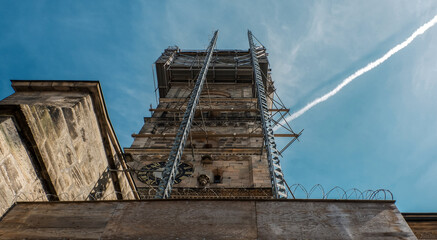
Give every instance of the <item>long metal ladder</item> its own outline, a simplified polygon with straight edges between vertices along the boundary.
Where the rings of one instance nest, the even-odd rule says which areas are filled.
[[[267,100],[266,96],[265,89],[262,78],[261,71],[258,60],[257,56],[266,50],[262,47],[256,47],[253,40],[253,36],[251,31],[249,29],[248,35],[253,72],[255,79],[255,83],[258,101],[258,105],[260,109],[261,121],[264,135],[264,139],[271,178],[272,188],[273,194],[275,198],[287,198],[287,193],[286,189],[284,176],[281,167],[279,158],[280,154],[278,150],[277,151],[272,127],[271,116],[268,110]]]
[[[170,197],[178,166],[180,162],[187,138],[189,134],[197,105],[199,102],[200,97],[212,57],[218,34],[218,30],[215,31],[213,36],[206,51],[207,53],[202,67],[199,73],[198,78],[193,89],[186,109],[183,118],[176,135],[175,140],[170,153],[163,172],[162,175],[155,198],[160,199],[165,199]]]

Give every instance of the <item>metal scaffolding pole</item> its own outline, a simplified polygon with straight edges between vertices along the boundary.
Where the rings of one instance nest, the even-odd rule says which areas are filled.
[[[196,107],[199,102],[200,97],[206,77],[209,65],[210,65],[218,34],[218,30],[215,31],[213,36],[206,51],[207,53],[202,67],[199,73],[198,78],[193,89],[186,109],[183,118],[176,135],[175,140],[168,158],[166,165],[162,174],[162,178],[159,184],[155,198],[160,199],[165,199],[170,197],[172,188],[177,172],[177,168],[180,162],[185,144],[190,131],[196,108]]]
[[[266,95],[261,72],[259,64],[257,55],[257,51],[259,52],[264,51],[264,48],[260,49],[256,47],[253,41],[253,36],[250,30],[248,32],[248,36],[250,48],[250,52],[253,70],[255,81],[256,90],[260,112],[265,144],[267,155],[271,178],[272,187],[273,193],[275,198],[287,198],[287,195],[284,176],[281,167],[279,158],[280,154],[276,147],[272,126],[271,120],[271,116],[268,110]]]

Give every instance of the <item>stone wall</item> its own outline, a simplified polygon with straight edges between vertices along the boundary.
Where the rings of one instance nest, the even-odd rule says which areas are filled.
[[[430,240],[433,239],[437,239],[437,213],[431,213],[427,212],[429,213],[402,213],[402,214],[409,226],[412,230],[418,239],[426,239]]]
[[[18,203],[5,217],[0,223],[0,239],[50,239],[54,238],[77,239],[336,239],[416,239],[413,233],[396,207],[393,201],[359,201],[337,200],[258,200],[213,200],[151,200],[147,201],[114,201],[67,203]]]
[[[33,168],[31,157],[25,144],[16,127],[12,117],[4,117],[0,116],[0,216],[6,212],[15,201],[37,200],[42,201],[47,200],[44,190]]]
[[[60,200],[86,200],[96,182],[105,171],[108,166],[100,132],[90,96],[82,93],[65,93],[63,97],[60,93],[54,93],[59,99],[59,103],[55,102],[47,102],[36,105],[22,105],[23,112],[28,120],[33,134],[41,153],[48,172],[53,183]],[[110,177],[102,189],[111,194],[104,194],[104,199],[116,199]],[[66,98],[70,100],[71,105],[63,106],[62,101]]]
[[[130,174],[126,172],[126,164],[114,132],[108,119],[98,82],[52,82],[14,81],[13,86],[16,92],[0,102],[0,192],[1,214],[20,196],[19,200],[25,201],[44,200],[76,201],[85,200],[103,200],[132,199],[136,198],[134,187]]]
[[[253,97],[253,85],[248,83],[216,84],[209,84],[204,87],[195,115],[190,135],[187,140],[181,162],[191,168],[192,173],[182,177],[172,186],[180,191],[191,188],[198,192],[203,188],[216,189],[260,189],[268,194],[263,197],[271,197],[271,183],[266,154],[261,150],[263,145],[263,136],[259,114],[257,107],[257,99]],[[159,164],[163,166],[167,159],[180,123],[188,102],[191,91],[191,87],[186,84],[173,83],[165,97],[161,99],[151,118],[145,118],[145,122],[138,134],[134,135],[135,139],[131,147],[124,150],[130,156],[128,164],[137,171],[135,179],[138,188],[156,187],[157,182],[151,181],[144,181],[144,176],[149,179],[152,164]],[[160,178],[159,173],[163,168],[154,167],[153,178]],[[203,186],[198,180],[203,176],[207,176],[209,182]],[[210,161],[203,161],[208,157]],[[218,197],[225,197],[218,193]]]
[[[109,133],[107,133],[107,139],[113,140],[109,142],[110,149],[109,149],[115,164],[114,168],[118,171],[114,174],[116,174],[120,188],[119,190],[123,197],[123,199],[135,199],[135,192],[136,190],[131,186],[127,177],[125,176],[131,174],[125,172],[123,167],[121,163],[125,161],[123,158],[122,154],[117,142],[116,143],[114,139],[112,139]]]

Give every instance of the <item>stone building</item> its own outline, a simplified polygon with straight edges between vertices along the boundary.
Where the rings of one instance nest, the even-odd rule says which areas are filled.
[[[127,166],[122,152],[108,117],[102,93],[98,82],[27,81],[11,81],[15,93],[0,102],[0,214],[3,215],[15,201],[70,201],[135,199],[136,194],[133,179],[125,170]]]
[[[263,149],[263,135],[252,76],[252,71],[249,52],[240,50],[225,50],[214,52],[207,76],[207,82],[200,96],[200,102],[196,109],[192,128],[183,153],[182,162],[179,166],[178,178],[173,190],[173,198],[180,197],[259,198],[272,198],[272,191],[266,153]],[[138,134],[132,134],[135,139],[131,147],[124,149],[129,166],[133,169],[139,169],[138,175],[134,178],[141,197],[146,198],[154,197],[157,184],[159,180],[158,176],[163,169],[185,110],[193,88],[195,78],[199,73],[205,58],[205,53],[194,51],[181,51],[177,48],[168,48],[156,62],[156,67],[160,100],[157,108],[151,109],[152,117],[144,118],[144,125]],[[267,70],[267,59],[265,55],[259,58],[265,76],[270,76]],[[271,80],[268,80],[270,96],[273,90]]]
[[[165,50],[156,62],[159,103],[157,107],[151,108],[152,116],[144,118],[144,124],[137,134],[133,134],[134,142],[130,147],[121,149],[111,125],[99,83],[86,81],[11,81],[15,93],[0,102],[0,216],[0,239],[54,239],[58,238],[79,239],[393,239],[415,239],[414,234],[392,200],[351,200],[277,199],[265,138],[254,70],[250,50],[214,50],[198,103],[193,114],[194,118],[176,171],[169,199],[157,200],[168,160],[180,126],[205,62],[207,51],[184,51],[174,46]],[[270,112],[285,111],[274,107],[272,101],[274,90],[265,49],[261,49],[256,56],[266,97],[266,108]],[[416,233],[423,232],[423,238],[437,236],[428,228],[437,225],[431,214],[419,216],[407,215]],[[425,225],[419,221],[425,218],[429,220]],[[293,132],[288,137],[298,137]],[[426,225],[428,230],[422,231]]]

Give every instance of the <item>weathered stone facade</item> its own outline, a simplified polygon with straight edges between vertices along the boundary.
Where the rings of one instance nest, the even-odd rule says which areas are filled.
[[[166,239],[170,238],[195,239],[379,239],[391,238],[416,239],[392,201],[288,199],[274,199],[266,153],[263,144],[263,135],[248,51],[236,50],[215,51],[195,117],[178,171],[170,200],[119,201],[154,197],[163,167],[167,159],[205,53],[201,51],[181,51],[177,48],[168,48],[156,62],[160,100],[151,117],[144,119],[144,125],[138,134],[133,134],[134,142],[123,154],[109,120],[99,82],[25,81],[12,81],[16,93],[0,102],[0,217],[0,239],[52,239],[57,238],[80,239]],[[407,217],[420,237],[434,236],[435,215],[430,214],[420,215],[414,214]],[[266,93],[271,97],[274,91],[268,68],[266,52],[258,55]],[[268,100],[268,108],[272,108],[272,101]],[[15,201],[32,201],[25,203]]]
[[[18,203],[0,223],[0,238],[5,239],[251,239],[269,240],[274,239],[328,239],[332,240],[345,239],[417,239],[392,201],[307,200],[191,200],[174,200],[115,201],[62,203]]]
[[[47,200],[44,190],[35,172],[31,159],[32,157],[26,149],[24,141],[20,135],[12,117],[1,116],[0,119],[0,216],[16,201],[22,200],[26,201],[30,198],[36,200]]]
[[[105,111],[102,97],[99,93],[100,88],[97,82],[38,82],[14,81],[13,86],[17,92],[0,102],[0,177],[4,179],[0,183],[0,193],[1,215],[16,200],[28,201],[43,200],[77,201],[84,200],[101,200],[134,199],[135,195],[134,186],[130,176],[126,171],[123,155],[108,120],[102,112]]]
[[[255,91],[250,72],[252,68],[247,63],[238,67],[242,68],[235,73],[238,63],[234,56],[242,58],[249,54],[243,51],[233,52],[218,52],[213,61],[213,66],[208,72],[207,81],[201,94],[200,102],[196,109],[193,125],[183,153],[182,162],[186,168],[190,170],[189,174],[182,175],[173,186],[174,190],[173,198],[182,197],[201,197],[238,198],[245,197],[250,198],[259,197],[268,198],[272,197],[270,176],[266,154],[263,148],[263,135]],[[194,71],[192,66],[202,61],[202,56],[197,53],[176,51],[172,56],[172,60],[168,63],[168,52],[164,53],[157,62],[157,72],[165,72],[158,76],[158,83],[161,87],[159,105],[153,111],[152,117],[145,118],[145,122],[138,134],[134,134],[135,139],[131,147],[123,149],[128,156],[128,164],[136,171],[135,178],[136,184],[143,198],[153,198],[163,164],[167,159],[193,87],[193,79],[199,66]],[[231,83],[225,73],[235,76]],[[159,62],[165,63],[162,67]]]

